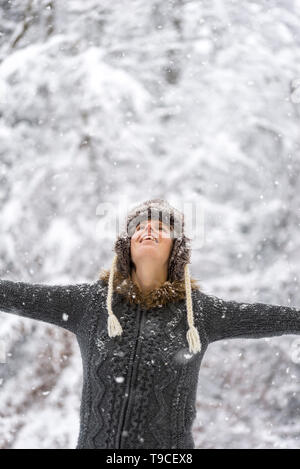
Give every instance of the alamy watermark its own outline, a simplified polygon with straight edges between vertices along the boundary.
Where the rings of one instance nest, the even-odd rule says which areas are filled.
[[[0,363],[2,363],[2,364],[7,362],[6,357],[6,342],[5,344],[4,340],[0,340]]]
[[[204,208],[201,201],[187,201],[182,203],[180,207],[174,207],[174,210],[170,212],[167,211],[167,217],[163,217],[164,224],[171,228],[171,220],[172,214],[177,222],[173,227],[171,237],[180,238],[184,233],[191,241],[193,249],[201,249],[205,241],[205,232],[204,228],[205,224]],[[125,224],[128,215],[135,207],[123,200],[117,203],[111,202],[102,202],[97,205],[96,210],[97,217],[100,217],[96,225],[97,239],[104,239],[113,242],[120,236],[125,233],[129,236],[132,236],[138,223],[143,217],[136,216],[129,225],[128,230]],[[157,209],[153,208],[151,211],[151,220],[157,218]],[[182,230],[182,225],[180,221],[180,213],[184,218],[184,227]],[[162,236],[169,237],[165,232]]]

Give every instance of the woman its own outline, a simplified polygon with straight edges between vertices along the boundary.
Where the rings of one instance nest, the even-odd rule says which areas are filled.
[[[114,247],[115,255],[110,271],[102,270],[99,279],[91,283],[67,285],[44,285],[0,280],[0,310],[52,323],[75,333],[80,347],[83,364],[83,383],[80,413],[80,432],[76,448],[151,448],[184,449],[195,448],[191,430],[196,413],[195,402],[199,370],[205,352],[209,344],[218,340],[233,338],[257,338],[300,333],[300,310],[292,307],[255,303],[251,304],[225,300],[204,293],[189,275],[190,250],[184,230],[184,215],[161,199],[151,199],[138,206],[127,215],[126,230],[117,240]]]

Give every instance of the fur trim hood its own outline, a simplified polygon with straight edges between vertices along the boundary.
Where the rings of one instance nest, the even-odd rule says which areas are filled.
[[[174,282],[166,281],[158,288],[146,293],[142,293],[135,283],[129,278],[125,278],[120,272],[116,271],[113,281],[113,289],[116,293],[121,295],[126,298],[127,301],[132,304],[140,304],[147,309],[164,306],[171,302],[176,302],[186,298],[186,293],[184,281],[176,280]],[[104,281],[104,283],[108,284],[110,271],[106,269],[102,269],[100,273],[99,278]],[[200,289],[195,279],[191,279],[191,285],[192,289]]]
[[[128,213],[126,221],[126,229],[117,239],[114,246],[115,254],[110,271],[103,269],[99,277],[108,283],[107,303],[108,319],[108,335],[112,337],[122,334],[123,330],[121,324],[112,310],[112,297],[114,292],[125,295],[129,302],[138,302],[147,308],[164,305],[171,301],[175,301],[186,298],[187,320],[189,326],[187,337],[190,353],[196,353],[201,351],[201,344],[199,334],[194,325],[193,307],[191,290],[199,287],[194,279],[190,278],[188,265],[190,261],[190,252],[189,241],[184,232],[184,215],[165,201],[161,199],[151,199],[137,206]],[[146,219],[158,219],[168,224],[171,228],[171,235],[174,239],[168,266],[168,277],[164,284],[146,294],[141,292],[131,279],[131,273],[133,266],[131,258],[131,238],[135,231],[138,223]]]

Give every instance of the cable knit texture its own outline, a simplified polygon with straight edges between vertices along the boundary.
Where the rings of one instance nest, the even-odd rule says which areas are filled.
[[[64,328],[76,334],[83,362],[83,383],[80,413],[80,431],[76,448],[106,448],[193,449],[194,445],[191,428],[196,414],[195,403],[199,371],[204,354],[209,344],[218,340],[234,338],[257,338],[300,333],[300,310],[294,307],[256,303],[242,303],[224,300],[195,288],[191,289],[194,313],[194,324],[199,333],[202,345],[201,352],[194,355],[189,353],[186,340],[187,328],[185,302],[181,295],[183,286],[173,286],[173,297],[158,304],[140,301],[130,301],[127,290],[122,284],[122,293],[113,296],[112,308],[123,329],[123,335],[108,337],[106,301],[108,285],[105,276],[91,283],[64,285],[35,284],[0,280],[0,311],[19,315],[51,323]]]

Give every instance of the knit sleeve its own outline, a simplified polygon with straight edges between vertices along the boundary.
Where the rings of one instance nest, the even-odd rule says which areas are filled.
[[[248,303],[233,301],[227,301],[212,295],[205,295],[205,299],[203,303],[203,314],[205,323],[205,327],[209,342],[212,342],[224,339],[239,338],[259,338],[277,336],[288,334],[300,334],[300,308],[260,303]]]
[[[65,285],[58,285],[36,284],[6,280],[0,280],[0,311],[38,320],[56,325],[68,330],[76,334],[82,318],[87,306],[87,302],[89,297],[90,284],[86,283]]]

